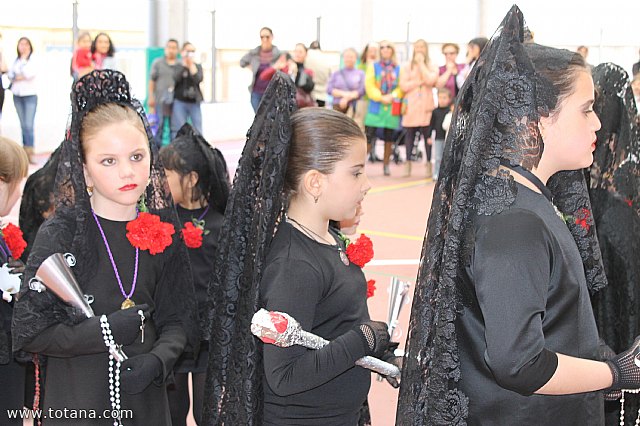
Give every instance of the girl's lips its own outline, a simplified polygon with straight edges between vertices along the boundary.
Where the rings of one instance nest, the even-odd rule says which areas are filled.
[[[121,191],[129,191],[134,189],[137,188],[138,185],[136,184],[129,184],[124,186],[118,189]]]

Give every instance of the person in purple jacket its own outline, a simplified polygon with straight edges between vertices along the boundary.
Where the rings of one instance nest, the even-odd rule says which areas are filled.
[[[456,60],[459,54],[459,46],[454,43],[445,43],[442,47],[442,52],[445,57],[445,65],[439,67],[439,76],[435,87],[439,89],[445,87],[450,90],[450,91],[455,99],[464,81],[461,71],[465,68],[465,64],[456,63]]]
[[[338,71],[332,73],[327,88],[327,93],[333,97],[333,109],[346,114],[353,118],[355,111],[356,102],[364,95],[365,91],[364,83],[365,79],[364,71],[360,70],[355,67],[358,55],[356,50],[352,48],[348,48],[343,52],[342,56],[344,67]]]

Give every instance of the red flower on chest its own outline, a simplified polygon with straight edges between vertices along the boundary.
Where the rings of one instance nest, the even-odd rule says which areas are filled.
[[[132,245],[142,250],[149,250],[150,254],[154,255],[163,252],[165,248],[172,244],[172,236],[175,232],[173,225],[169,223],[162,222],[159,216],[145,212],[140,212],[136,219],[128,223],[126,227],[127,231],[126,236]]]
[[[0,236],[2,236],[5,242],[11,253],[11,257],[15,259],[19,259],[22,255],[27,244],[23,237],[23,233],[20,228],[13,224],[9,222],[0,232]]]

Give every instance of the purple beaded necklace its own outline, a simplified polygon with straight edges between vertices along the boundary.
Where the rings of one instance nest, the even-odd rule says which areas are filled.
[[[11,257],[11,252],[6,243],[4,240],[4,238],[0,236],[0,249],[4,255],[7,259],[10,257]]]
[[[125,299],[121,305],[121,309],[127,309],[136,305],[131,298],[135,291],[137,280],[138,268],[139,250],[136,246],[135,251],[135,263],[133,279],[131,290],[128,294],[125,291],[115,262],[105,234],[101,226],[98,218],[93,209],[90,209],[94,218],[103,240],[113,269],[122,295]]]
[[[211,205],[207,205],[205,209],[202,213],[198,218],[197,220],[198,222],[202,220],[209,210],[210,206]]]

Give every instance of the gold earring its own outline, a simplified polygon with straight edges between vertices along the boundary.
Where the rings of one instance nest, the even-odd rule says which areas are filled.
[[[86,189],[87,193],[89,196],[90,198],[93,194],[94,187],[89,185],[88,185]]]

